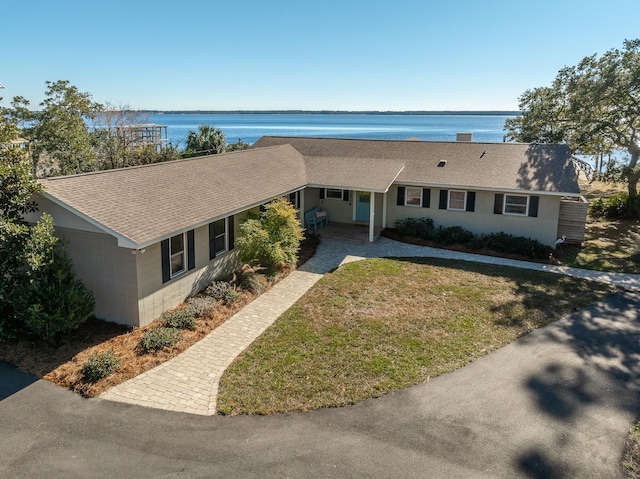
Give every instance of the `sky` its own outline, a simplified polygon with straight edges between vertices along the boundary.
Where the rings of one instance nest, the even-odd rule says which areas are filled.
[[[577,64],[583,57],[621,47],[625,39],[639,38],[640,0],[386,0],[321,0],[222,1],[216,0],[81,0],[0,0],[0,81],[4,107],[17,94],[29,100],[34,110],[44,98],[47,81],[67,80],[81,91],[90,93],[94,101],[143,110],[286,110],[405,111],[518,110],[518,97],[527,89],[549,85],[562,67]]]

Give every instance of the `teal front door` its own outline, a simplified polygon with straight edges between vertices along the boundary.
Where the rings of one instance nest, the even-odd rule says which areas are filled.
[[[355,217],[357,222],[369,222],[370,216],[370,208],[371,194],[370,192],[358,191],[356,194],[356,212]]]

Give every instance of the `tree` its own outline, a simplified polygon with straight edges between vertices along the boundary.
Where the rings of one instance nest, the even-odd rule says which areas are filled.
[[[250,218],[241,224],[238,236],[235,242],[235,247],[239,254],[241,260],[245,263],[252,265],[260,265],[271,269],[279,268],[296,263],[300,244],[303,236],[301,227],[294,208],[287,200],[279,198],[266,205],[259,218]]]
[[[613,49],[599,57],[595,54],[585,58],[576,66],[561,69],[551,86],[526,91],[520,98],[520,109],[523,115],[506,121],[507,139],[526,142],[565,142],[577,153],[590,155],[609,154],[616,150],[625,150],[630,156],[622,168],[622,176],[627,181],[630,200],[638,202],[638,183],[640,179],[640,166],[638,162],[640,155],[640,39],[624,41],[623,50]]]
[[[227,144],[226,141],[226,137],[223,131],[215,127],[208,125],[198,125],[198,131],[189,131],[187,138],[185,151],[188,156],[195,156],[215,154],[224,152]]]
[[[25,222],[25,215],[36,211],[33,196],[42,191],[42,187],[31,174],[31,165],[27,150],[16,141],[18,131],[13,118],[3,108],[0,112],[0,340],[14,338],[21,333],[28,333],[51,342],[55,341],[57,334],[74,329],[93,312],[93,300],[89,291],[75,279],[71,264],[54,233],[52,218],[45,214],[34,224]]]
[[[86,172],[95,170],[95,138],[85,120],[93,119],[103,108],[101,104],[93,102],[89,93],[81,92],[64,79],[56,82],[46,82],[47,88],[45,100],[40,104],[42,111],[36,114],[33,127],[29,131],[30,139],[33,143],[33,147],[36,163],[44,157],[53,161],[50,173],[65,175]]]

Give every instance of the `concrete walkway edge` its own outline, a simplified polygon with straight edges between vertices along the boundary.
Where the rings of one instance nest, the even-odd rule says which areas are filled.
[[[134,378],[112,388],[101,395],[102,399],[167,410],[208,416],[216,414],[216,403],[220,378],[231,362],[304,294],[327,272],[345,263],[373,257],[430,257],[470,261],[522,268],[572,276],[612,284],[631,291],[640,291],[640,275],[610,273],[534,263],[400,243],[386,238],[380,238],[373,244],[333,240],[323,240],[313,258],[300,268],[249,304],[204,338],[176,357]]]

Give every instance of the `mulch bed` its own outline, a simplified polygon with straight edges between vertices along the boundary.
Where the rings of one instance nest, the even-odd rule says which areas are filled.
[[[211,313],[197,319],[195,330],[182,330],[181,339],[172,347],[167,347],[156,352],[145,353],[140,346],[140,342],[145,332],[159,325],[159,320],[140,328],[132,328],[91,318],[73,333],[63,338],[56,347],[40,342],[21,341],[17,342],[0,342],[0,359],[15,365],[21,370],[70,389],[86,397],[95,397],[112,387],[136,376],[174,357],[201,339],[227,320],[255,298],[258,294],[248,291],[242,291],[238,300],[228,304],[219,303]],[[113,350],[120,361],[120,366],[117,372],[96,382],[86,382],[83,377],[82,370],[83,365],[94,353]],[[315,254],[320,238],[314,236],[303,241],[300,248],[298,266],[300,266]],[[267,285],[270,288],[290,273],[291,269],[286,269]]]

